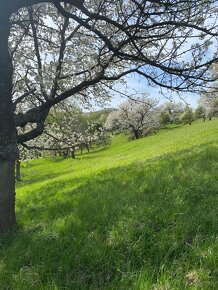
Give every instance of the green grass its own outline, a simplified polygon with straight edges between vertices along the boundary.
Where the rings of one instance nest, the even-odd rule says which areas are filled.
[[[0,238],[0,289],[73,289],[149,290],[218,289],[218,118],[208,122],[196,122],[190,126],[171,126],[156,135],[135,141],[127,141],[124,135],[117,136],[113,139],[112,146],[104,150],[78,156],[76,160],[68,160],[47,158],[23,163],[22,169],[23,181],[17,185],[17,213],[19,229],[16,233]]]

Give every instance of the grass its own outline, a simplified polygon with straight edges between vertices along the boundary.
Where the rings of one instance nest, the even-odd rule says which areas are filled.
[[[17,185],[17,212],[19,229],[15,234],[3,236],[0,240],[0,289],[76,289],[147,290],[200,289],[207,290],[218,289],[218,123],[218,118],[208,122],[196,122],[190,126],[171,126],[156,135],[135,141],[127,141],[125,136],[121,135],[115,137],[110,148],[78,156],[76,160],[68,160],[47,158],[23,163],[22,168],[23,181]]]

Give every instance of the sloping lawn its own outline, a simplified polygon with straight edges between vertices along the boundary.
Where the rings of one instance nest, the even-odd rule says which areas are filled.
[[[149,290],[218,289],[218,118],[209,122],[198,121],[189,126],[171,126],[156,135],[134,141],[128,141],[124,135],[114,137],[112,145],[106,149],[77,156],[76,160],[57,158],[46,158],[22,163],[22,181],[17,186],[17,212],[19,229],[15,234],[3,236],[0,240],[0,289],[74,289]]]

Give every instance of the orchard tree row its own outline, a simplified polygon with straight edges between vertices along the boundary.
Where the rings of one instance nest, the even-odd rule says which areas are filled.
[[[105,129],[113,134],[116,134],[124,131],[128,133],[130,139],[138,139],[154,133],[168,124],[178,124],[182,123],[191,125],[194,120],[201,118],[205,121],[208,117],[209,121],[214,116],[218,116],[218,101],[217,94],[204,94],[201,98],[199,102],[200,105],[194,110],[188,105],[183,102],[175,102],[169,101],[159,106],[157,100],[146,97],[137,98],[137,100],[129,99],[119,105],[118,108],[111,112],[108,116],[104,125]]]
[[[50,155],[56,156],[58,155],[67,158],[70,156],[75,160],[75,152],[78,151],[82,154],[84,149],[89,152],[90,149],[108,146],[110,142],[110,137],[106,134],[103,126],[104,116],[102,113],[85,113],[76,105],[66,101],[58,107],[55,106],[50,112],[45,124],[45,128],[43,134],[36,138],[24,143],[20,143],[19,158],[23,160],[35,158],[42,156]],[[27,131],[33,129],[26,126],[22,131]]]
[[[170,101],[158,106],[158,101],[146,97],[142,97],[136,100],[130,99],[122,103],[108,115],[104,127],[109,132],[116,134],[122,132],[127,132],[130,139],[138,139],[158,132],[162,128],[168,124],[187,124],[191,125],[194,120],[201,118],[205,121],[207,117],[210,121],[213,116],[218,116],[218,102],[217,97],[204,97],[200,101],[200,105],[194,110],[189,106],[183,102],[172,102]],[[206,102],[202,105],[203,101]]]

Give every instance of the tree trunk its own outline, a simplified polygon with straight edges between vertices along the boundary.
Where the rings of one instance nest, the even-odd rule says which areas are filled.
[[[89,154],[90,151],[90,148],[88,144],[85,145],[85,146]]]
[[[14,161],[1,161],[0,164],[0,174],[1,178],[0,187],[0,233],[5,233],[14,229],[16,225],[15,208],[15,192],[14,165]]]
[[[134,130],[135,139],[139,139],[139,134],[137,130]]]
[[[75,151],[74,147],[71,151],[71,155],[72,159],[75,159]]]
[[[14,115],[12,105],[12,76],[13,72],[12,63],[8,48],[8,39],[10,32],[10,26],[9,22],[10,14],[6,8],[0,11],[0,233],[4,233],[12,230],[16,226],[15,209],[15,161],[18,157],[17,139],[14,121]]]
[[[16,181],[21,181],[21,172],[20,167],[21,163],[19,159],[16,160],[15,171],[15,175]]]

